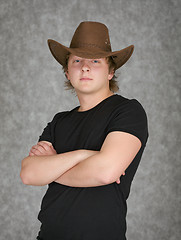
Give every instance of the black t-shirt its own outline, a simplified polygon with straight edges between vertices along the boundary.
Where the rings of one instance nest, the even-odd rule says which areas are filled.
[[[56,114],[51,122],[47,125],[39,139],[39,141],[45,140],[51,142],[58,154],[79,149],[95,150],[99,151],[108,133],[114,131],[120,131],[127,132],[134,135],[139,138],[142,144],[141,148],[128,168],[127,168],[125,176],[121,176],[120,184],[114,183],[102,186],[92,187],[71,187],[53,182],[49,184],[48,189],[43,199],[40,212],[38,218],[42,223],[39,235],[39,239],[48,240],[126,240],[126,213],[127,209],[126,200],[129,194],[132,181],[138,166],[148,138],[148,130],[147,117],[145,111],[140,103],[135,99],[129,99],[117,94],[115,94],[105,99],[92,108],[86,111],[78,112],[79,106],[69,111],[60,112]]]

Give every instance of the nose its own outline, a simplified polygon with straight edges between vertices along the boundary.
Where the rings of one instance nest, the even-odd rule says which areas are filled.
[[[88,64],[84,61],[82,65],[82,71],[85,72],[89,72],[90,70],[90,68]]]

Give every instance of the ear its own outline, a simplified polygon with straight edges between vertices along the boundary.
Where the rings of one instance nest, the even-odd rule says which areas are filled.
[[[70,80],[69,77],[68,69],[65,73],[66,76],[68,80]]]
[[[112,79],[114,75],[114,71],[112,70],[108,75],[108,80],[111,80]]]

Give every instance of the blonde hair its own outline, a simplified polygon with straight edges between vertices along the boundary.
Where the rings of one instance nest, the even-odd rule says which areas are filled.
[[[117,77],[115,74],[115,69],[116,65],[112,57],[110,56],[111,57],[106,57],[107,62],[109,67],[109,74],[112,70],[114,73],[114,74],[111,80],[109,80],[109,89],[113,92],[117,92],[119,89],[118,82],[116,81]],[[66,79],[64,82],[65,91],[66,90],[72,90],[72,93],[75,93],[75,90],[71,83],[67,78],[66,73],[65,75]],[[70,55],[69,53],[66,57],[66,63],[62,68],[65,74],[66,72],[67,72],[68,68],[68,62]]]

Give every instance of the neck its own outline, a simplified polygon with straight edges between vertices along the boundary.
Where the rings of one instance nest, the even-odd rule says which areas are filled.
[[[77,96],[79,100],[80,106],[78,110],[79,111],[86,111],[92,108],[105,99],[114,94],[113,92],[109,90],[109,91],[103,93],[97,92],[99,93],[89,94],[77,94]]]

